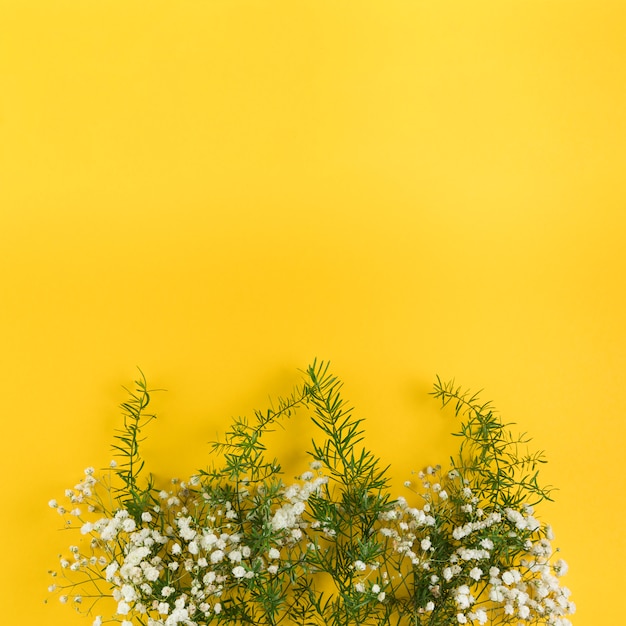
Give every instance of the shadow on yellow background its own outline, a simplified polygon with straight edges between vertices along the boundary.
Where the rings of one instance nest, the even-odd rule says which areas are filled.
[[[571,569],[566,581],[578,606],[575,626],[613,623],[621,580],[611,571],[626,558],[623,524],[624,461],[625,275],[626,52],[624,3],[593,1],[438,2],[389,0],[374,2],[192,0],[119,2],[0,1],[0,312],[3,445],[3,616],[6,623],[62,625],[90,624],[55,602],[45,606],[47,571],[67,542],[46,502],[76,482],[85,466],[108,464],[117,403],[140,365],[152,385],[169,389],[155,400],[160,421],[152,426],[149,455],[157,473],[182,475],[204,464],[209,442],[226,427],[228,417],[266,407],[267,397],[287,392],[314,356],[331,360],[380,455],[398,462],[398,474],[447,458],[454,425],[427,395],[436,374],[479,390],[548,453],[544,480],[560,487],[555,503],[543,507]]]

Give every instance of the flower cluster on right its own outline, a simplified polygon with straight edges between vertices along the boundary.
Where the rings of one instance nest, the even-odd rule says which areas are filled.
[[[184,481],[173,479],[168,487],[154,485],[151,477],[145,478],[138,445],[143,427],[155,416],[145,414],[151,395],[142,376],[129,401],[123,404],[124,428],[114,447],[119,458],[101,473],[89,467],[80,482],[66,491],[67,507],[53,500],[49,503],[77,533],[77,540],[60,559],[50,590],[91,618],[93,626],[115,621],[125,626],[204,626],[209,623],[278,625],[283,624],[394,624],[445,626],[452,624],[541,624],[567,626],[575,607],[560,579],[568,569],[563,559],[555,559],[551,528],[534,517],[534,506],[550,494],[539,484],[536,466],[544,461],[541,453],[527,453],[526,440],[514,437],[489,406],[449,384],[436,383],[435,394],[445,404],[453,402],[462,418],[460,454],[447,471],[431,466],[405,485],[413,492],[409,498],[391,498],[387,470],[362,444],[362,420],[354,417],[340,394],[341,383],[328,372],[328,365],[314,363],[306,372],[305,383],[270,411],[257,413],[253,421],[237,418],[223,440],[214,445],[215,464]],[[307,409],[320,435],[312,441],[310,468],[291,484],[285,484],[278,460],[266,458],[262,438],[280,420]]]
[[[448,598],[448,612],[455,612],[453,623],[466,624],[486,624],[500,616],[501,623],[543,623],[565,626],[570,624],[567,616],[575,611],[568,588],[561,586],[559,578],[568,571],[564,559],[553,560],[552,530],[533,517],[533,507],[528,505],[521,510],[493,507],[484,508],[457,470],[450,470],[443,476],[439,466],[419,473],[422,489],[420,495],[425,502],[421,508],[410,507],[405,498],[399,498],[395,507],[381,516],[385,523],[379,532],[393,540],[394,551],[399,555],[392,559],[397,581],[408,595],[415,586],[423,589],[422,604],[416,611],[422,615],[435,612],[442,598]]]

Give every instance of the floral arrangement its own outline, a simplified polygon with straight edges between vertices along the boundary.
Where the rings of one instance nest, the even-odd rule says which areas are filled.
[[[125,626],[202,626],[210,624],[303,625],[404,624],[437,626],[463,624],[545,624],[567,626],[575,608],[560,580],[568,565],[553,556],[551,528],[534,517],[533,506],[550,497],[550,490],[539,484],[537,466],[545,461],[542,453],[527,452],[525,437],[514,437],[489,404],[479,402],[478,397],[438,378],[432,394],[445,405],[451,403],[461,420],[459,450],[448,469],[428,467],[407,484],[410,496],[391,498],[388,470],[363,444],[362,422],[341,397],[341,382],[329,372],[328,364],[315,362],[304,372],[303,383],[265,412],[256,412],[252,419],[235,418],[223,439],[212,444],[212,465],[184,481],[172,480],[168,489],[159,489],[144,471],[140,450],[144,427],[155,417],[147,412],[151,392],[142,373],[122,408],[123,422],[113,446],[117,460],[100,472],[87,468],[81,481],[64,494],[70,504],[49,503],[81,537],[61,559],[49,590],[60,594],[60,600],[91,616],[93,626],[116,621]],[[307,412],[315,427],[308,468],[291,484],[285,484],[279,460],[267,458],[266,433],[298,412]]]

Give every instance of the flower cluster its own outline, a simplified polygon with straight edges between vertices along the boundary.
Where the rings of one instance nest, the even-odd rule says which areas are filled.
[[[237,419],[223,442],[214,443],[214,456],[222,464],[199,472],[186,481],[173,480],[166,489],[158,489],[150,478],[140,479],[143,464],[138,451],[141,428],[154,417],[145,413],[150,397],[143,376],[129,401],[123,404],[124,429],[114,447],[119,458],[101,473],[87,467],[80,482],[64,493],[68,504],[49,503],[81,537],[60,559],[50,591],[59,592],[59,599],[90,615],[94,626],[113,620],[125,626],[204,626],[210,623],[275,625],[279,622],[315,624],[410,623],[432,625],[496,623],[570,625],[567,616],[576,610],[560,580],[568,569],[563,559],[553,560],[552,530],[535,517],[532,501],[549,497],[536,483],[515,478],[515,472],[538,460],[515,457],[513,439],[507,445],[509,482],[496,493],[489,485],[504,465],[490,466],[491,435],[502,430],[501,422],[456,391],[440,385],[435,392],[445,403],[454,397],[458,412],[468,409],[461,433],[471,442],[448,471],[433,466],[418,474],[418,481],[405,483],[412,495],[391,500],[386,472],[369,451],[355,448],[363,433],[339,394],[340,383],[327,373],[327,366],[314,364],[307,370],[308,382],[268,413],[257,413],[255,422]],[[261,438],[279,418],[288,417],[297,409],[309,409],[323,439],[313,441],[310,467],[290,485],[284,483],[279,462],[265,460]],[[475,421],[490,425],[482,443],[474,435]],[[476,444],[480,447],[481,466],[476,465]]]
[[[454,621],[460,624],[485,624],[499,616],[505,621],[517,623],[544,623],[562,626],[569,624],[567,617],[574,609],[568,588],[560,586],[559,578],[566,573],[567,567],[562,559],[552,562],[551,528],[543,525],[533,516],[533,507],[527,506],[521,511],[510,508],[499,509],[486,503],[481,504],[466,480],[454,469],[442,476],[441,467],[429,468],[419,474],[423,489],[420,495],[424,503],[421,508],[411,507],[404,498],[399,498],[394,508],[383,516],[385,524],[380,531],[391,539],[396,556],[392,561],[396,571],[402,573],[402,583],[408,591],[417,586],[423,589],[418,613],[427,614],[437,611],[454,614]]]
[[[87,468],[85,480],[65,493],[71,504],[87,505],[84,513],[78,506],[70,510],[52,499],[48,504],[67,518],[67,526],[76,527],[89,540],[84,549],[71,545],[69,555],[60,557],[61,570],[70,572],[74,580],[81,576],[79,586],[92,592],[105,582],[116,604],[115,617],[125,626],[130,626],[129,617],[137,616],[150,626],[169,626],[207,623],[221,613],[224,602],[232,604],[234,598],[241,598],[242,584],[252,580],[266,584],[269,579],[280,579],[280,572],[295,565],[281,557],[287,551],[290,559],[307,549],[303,544],[309,524],[304,517],[308,497],[319,492],[328,479],[309,471],[302,475],[300,482],[281,489],[274,499],[276,503],[263,522],[268,534],[262,546],[251,537],[252,525],[241,521],[241,514],[250,517],[244,502],[252,494],[245,488],[233,499],[215,499],[215,492],[197,475],[187,483],[173,479],[171,488],[155,493],[155,501],[135,520],[124,507],[110,512],[103,509],[101,493],[111,493],[110,479],[99,482],[92,468]],[[84,604],[85,594],[73,594],[74,604]],[[102,622],[102,616],[96,615],[93,622],[96,626]],[[68,595],[60,595],[62,603],[68,601]]]

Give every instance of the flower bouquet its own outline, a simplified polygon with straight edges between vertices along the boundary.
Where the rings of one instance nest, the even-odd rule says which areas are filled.
[[[304,373],[302,384],[268,410],[233,420],[223,439],[212,444],[212,465],[183,481],[174,480],[164,489],[145,473],[140,450],[144,427],[155,417],[148,412],[151,392],[142,373],[122,405],[123,425],[114,439],[115,460],[102,472],[87,468],[81,481],[65,493],[68,505],[50,501],[78,538],[61,559],[49,590],[90,617],[94,626],[116,621],[124,626],[204,626],[209,624],[302,625],[360,625],[545,624],[567,626],[575,608],[559,578],[568,570],[564,560],[553,558],[551,528],[534,517],[533,506],[550,497],[550,490],[539,484],[537,466],[545,461],[542,454],[526,451],[527,439],[514,436],[489,405],[475,396],[437,378],[433,393],[445,406],[451,402],[460,421],[458,453],[447,468],[428,467],[406,483],[407,497],[391,497],[388,469],[363,443],[363,424],[341,396],[341,384],[325,363],[315,361]],[[266,435],[282,422],[305,412],[316,428],[309,452],[311,465],[293,482],[286,483],[279,460],[267,457]]]

